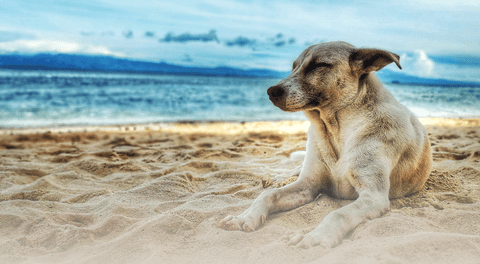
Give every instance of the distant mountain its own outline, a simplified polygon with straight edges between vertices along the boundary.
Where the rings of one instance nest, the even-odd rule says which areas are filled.
[[[118,72],[127,73],[143,73],[166,74],[183,74],[196,75],[221,76],[267,77],[280,78],[288,75],[288,72],[280,72],[271,70],[257,69],[249,69],[247,70],[229,67],[216,67],[212,68],[204,67],[191,67],[168,64],[163,62],[157,63],[124,59],[106,56],[94,56],[63,54],[37,54],[35,55],[0,55],[0,68],[7,69],[34,70],[61,70],[84,71]]]
[[[262,69],[241,69],[229,67],[190,67],[170,64],[162,62],[158,63],[123,59],[107,56],[95,56],[64,54],[47,54],[25,55],[15,55],[0,55],[0,69],[41,70],[59,70],[82,71],[118,72],[127,73],[177,74],[199,75],[214,76],[230,76],[259,77],[282,78],[288,76],[289,72],[284,72]],[[455,86],[480,86],[480,83],[440,79],[422,78],[409,75],[385,69],[376,73],[382,81],[389,83]]]

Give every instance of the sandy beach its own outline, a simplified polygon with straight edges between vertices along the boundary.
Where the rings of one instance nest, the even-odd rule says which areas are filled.
[[[318,225],[326,214],[351,202],[322,195],[315,201],[297,209],[272,215],[262,228],[252,233],[226,231],[218,227],[218,221],[230,214],[238,214],[245,210],[265,188],[277,188],[296,180],[291,175],[301,162],[288,159],[291,153],[305,148],[307,122],[297,121],[243,123],[198,123],[97,127],[0,130],[0,263],[275,263],[480,263],[480,119],[420,119],[426,125],[432,145],[434,165],[428,181],[420,193],[391,201],[391,210],[381,217],[363,223],[338,246],[330,249],[314,248],[306,250],[289,246],[285,243],[292,235],[308,232]]]

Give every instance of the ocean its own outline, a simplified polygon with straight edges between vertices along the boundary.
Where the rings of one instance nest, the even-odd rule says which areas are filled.
[[[5,128],[88,125],[104,125],[154,123],[185,121],[255,121],[294,120],[307,120],[302,113],[286,113],[272,105],[266,92],[269,87],[280,80],[275,78],[206,76],[133,74],[54,71],[32,71],[0,70],[0,127]],[[480,87],[464,86],[424,86],[386,83],[385,87],[403,104],[419,117],[480,118]]]

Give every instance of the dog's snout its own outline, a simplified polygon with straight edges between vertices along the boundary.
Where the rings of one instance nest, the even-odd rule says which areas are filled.
[[[266,91],[269,96],[270,101],[276,106],[283,110],[285,110],[287,91],[282,85],[277,84],[271,87]]]
[[[277,86],[274,86],[270,87],[267,91],[268,94],[271,99],[274,98],[280,98],[284,96],[285,94],[285,89],[281,86],[275,85]]]

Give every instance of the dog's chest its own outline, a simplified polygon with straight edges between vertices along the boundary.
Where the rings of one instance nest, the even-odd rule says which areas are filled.
[[[325,190],[334,197],[342,199],[356,199],[358,196],[357,192],[348,179],[344,170],[346,166],[341,165],[342,154],[347,154],[342,152],[343,149],[340,147],[339,142],[331,141],[320,134],[314,134],[314,140],[308,144],[315,144],[316,152],[318,161],[323,163],[323,169],[320,176],[325,180]]]
[[[313,128],[314,132],[309,134],[315,139],[310,143],[314,144],[317,151],[320,157],[319,157],[325,164],[328,169],[331,170],[335,167],[335,165],[342,154],[341,147],[341,139],[330,131],[322,124],[314,124]]]

